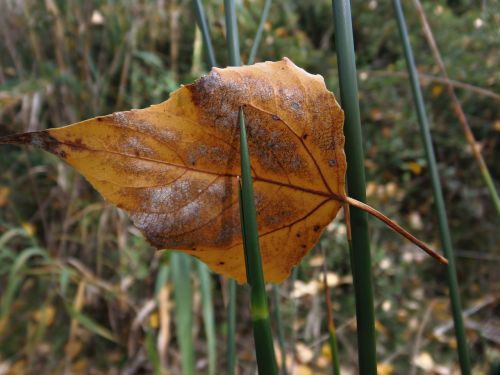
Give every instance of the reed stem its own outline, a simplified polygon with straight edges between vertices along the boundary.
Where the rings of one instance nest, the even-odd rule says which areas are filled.
[[[202,33],[203,40],[203,44],[205,48],[207,55],[208,60],[211,67],[217,66],[216,58],[212,44],[210,34],[201,0],[194,0],[195,12],[198,24]]]
[[[254,199],[249,155],[243,110],[241,108],[239,114],[240,136],[241,174],[240,187],[240,212],[247,279],[251,292],[251,317],[253,325],[254,341],[259,374],[278,374],[273,342],[269,312],[267,297],[265,289],[264,275],[261,258],[257,222],[257,217]]]
[[[416,109],[422,138],[424,144],[428,166],[432,182],[432,186],[439,226],[440,237],[444,253],[448,260],[447,274],[455,331],[455,335],[457,340],[459,360],[462,374],[467,375],[471,373],[470,362],[465,335],[463,321],[461,304],[455,264],[455,260],[446,212],[433,145],[424,103],[422,93],[420,89],[418,73],[416,68],[412,50],[410,43],[402,7],[399,0],[393,0],[398,26],[402,41]]]
[[[348,0],[332,0],[334,14],[335,32],[335,42],[337,50],[338,69],[340,88],[340,96],[345,115],[345,150],[348,164],[347,173],[347,181],[349,196],[361,202],[366,202],[364,162],[356,70],[350,4]],[[374,319],[373,292],[371,270],[371,258],[368,232],[367,213],[353,206],[350,213],[351,218],[352,240],[351,263],[356,303],[359,373],[363,375],[368,374],[376,374],[376,353]]]

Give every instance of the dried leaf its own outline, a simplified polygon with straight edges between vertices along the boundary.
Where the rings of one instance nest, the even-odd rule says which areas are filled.
[[[10,188],[5,186],[0,186],[0,207],[4,207],[7,204],[10,193]]]
[[[327,90],[322,77],[312,75],[297,67],[288,58],[278,62],[267,62],[239,68],[213,69],[210,74],[174,92],[168,101],[148,108],[99,117],[66,127],[16,136],[16,142],[33,144],[54,153],[78,170],[107,200],[128,211],[135,224],[155,247],[183,250],[207,263],[212,269],[242,282],[246,280],[240,228],[236,177],[240,174],[238,122],[237,118],[240,105],[244,108],[254,181],[254,188],[263,261],[266,281],[280,282],[316,243],[323,229],[337,214],[341,204],[332,198],[332,194],[344,195],[344,177],[346,165],[344,153],[343,113],[332,93]]]
[[[346,164],[344,152],[343,113],[333,94],[327,90],[323,78],[306,72],[286,58],[278,62],[268,62],[237,68],[213,69],[210,74],[174,92],[166,102],[146,108],[99,117],[61,128],[0,138],[0,144],[11,143],[30,144],[54,153],[78,170],[108,201],[127,211],[135,224],[152,244],[159,249],[179,249],[200,259],[216,271],[242,282],[246,280],[238,206],[237,177],[240,173],[238,111],[242,106],[245,114],[252,168],[265,281],[280,282],[314,245],[325,227],[336,215],[342,204],[352,204],[378,217],[394,229],[397,225],[372,208],[345,196],[344,188]]]

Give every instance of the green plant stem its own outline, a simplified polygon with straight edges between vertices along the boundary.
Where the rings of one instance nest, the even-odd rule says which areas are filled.
[[[224,4],[226,25],[227,41],[227,45],[229,56],[229,64],[232,66],[239,66],[241,65],[238,33],[237,22],[235,7],[235,0],[224,0]]]
[[[236,283],[234,279],[228,279],[228,297],[227,320],[228,329],[227,340],[227,375],[234,375],[236,366],[236,342],[235,338],[236,334],[236,295],[237,287]]]
[[[215,321],[213,305],[212,290],[212,282],[210,272],[207,266],[197,259],[196,264],[198,271],[200,286],[202,297],[202,309],[207,345],[208,367],[208,375],[215,375],[217,370],[216,368],[217,364],[216,338],[215,327]]]
[[[284,375],[288,374],[287,368],[286,353],[284,332],[284,328],[283,323],[280,306],[279,288],[276,284],[272,284],[272,294],[274,302],[274,306],[273,319],[275,320],[276,324],[281,355],[281,373]]]
[[[338,68],[341,101],[345,115],[345,150],[348,164],[347,173],[347,181],[349,196],[362,202],[366,202],[366,194],[364,164],[358,94],[350,4],[348,0],[332,0],[335,25],[335,42],[337,50]],[[352,242],[351,261],[354,284],[356,303],[359,373],[363,375],[368,374],[376,374],[376,354],[374,320],[373,293],[371,270],[371,259],[367,219],[367,214],[359,209],[352,207],[351,212]]]
[[[263,11],[260,20],[256,34],[253,43],[247,64],[251,65],[254,63],[257,52],[262,38],[263,30],[266,21],[268,17],[271,4],[273,0],[266,0],[265,2]]]
[[[278,374],[277,366],[275,356],[267,298],[265,287],[264,276],[261,259],[256,213],[253,191],[250,163],[243,110],[241,108],[239,113],[240,135],[241,179],[241,204],[240,208],[244,250],[247,279],[251,290],[251,316],[253,324],[253,328],[256,354],[259,374]]]
[[[455,260],[446,212],[433,145],[424,103],[422,94],[420,89],[419,80],[405,22],[403,11],[399,0],[393,0],[398,26],[402,41],[416,109],[422,138],[424,144],[431,181],[438,219],[440,236],[443,249],[445,255],[448,260],[447,273],[456,339],[457,339],[459,360],[462,374],[467,375],[471,373],[469,355],[465,336],[460,298],[455,264]]]
[[[216,58],[212,44],[210,34],[201,0],[194,0],[195,12],[198,24],[201,30],[203,39],[203,44],[205,47],[209,64],[213,67],[217,66]]]
[[[182,373],[188,375],[195,374],[195,362],[193,341],[192,332],[193,319],[192,304],[192,290],[190,278],[191,262],[191,258],[185,254],[174,252],[171,256],[171,272],[173,285],[175,306],[176,330],[178,340],[181,354]]]
[[[229,279],[228,284],[227,330],[227,374],[231,375],[235,374],[236,364],[236,308],[237,286],[234,279]],[[200,0],[195,0],[195,11],[197,16],[197,20],[203,36],[203,41],[206,49],[209,62],[212,67],[218,66],[213,49],[210,35],[206,20],[205,13]],[[228,50],[230,53],[230,59],[239,65],[239,44],[233,40],[229,41],[229,37],[234,38],[235,33],[232,30],[230,36],[228,33]],[[228,16],[228,9],[232,10],[232,16],[235,20],[234,8],[234,4],[229,4],[229,8],[226,4],[226,21]],[[236,22],[228,22],[229,29],[236,25]],[[238,53],[235,53],[235,45],[236,45]]]
[[[324,261],[323,262],[323,275],[324,287],[325,303],[327,322],[329,337],[329,343],[331,352],[332,360],[332,371],[333,375],[340,375],[340,368],[336,335],[336,330],[333,317],[333,308],[331,303],[330,290],[328,285],[327,276],[326,255],[323,247],[320,246]]]
[[[235,279],[229,279],[228,284],[229,289],[228,318],[228,374],[234,374],[236,365],[236,344],[235,340],[236,308],[237,285]],[[229,63],[233,66],[239,66],[240,62],[239,45],[237,23],[234,0],[224,0],[224,5],[227,34],[227,48],[229,56]]]

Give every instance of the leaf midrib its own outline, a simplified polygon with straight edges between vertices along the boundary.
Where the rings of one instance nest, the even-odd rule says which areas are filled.
[[[137,159],[146,161],[175,167],[195,172],[224,177],[237,178],[239,175],[227,173],[220,173],[193,168],[188,166],[146,157],[143,156],[133,155],[117,151],[107,150],[100,150],[65,142],[59,141],[57,142],[68,147],[73,148],[94,152],[100,152],[113,154],[134,159]],[[258,181],[281,186],[307,193],[338,200],[339,195],[332,192],[321,191],[300,186],[289,183],[285,183],[278,181],[257,176],[253,176],[254,182]]]

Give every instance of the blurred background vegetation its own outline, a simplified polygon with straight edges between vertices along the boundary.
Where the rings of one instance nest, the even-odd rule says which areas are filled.
[[[3,146],[0,153],[0,374],[179,374],[183,357],[192,356],[196,374],[225,372],[227,282],[193,261],[154,251],[130,223],[125,213],[105,203],[83,178],[54,157],[40,151]],[[57,127],[99,115],[160,103],[182,83],[188,83],[208,72],[191,0],[86,0],[0,0],[0,135]],[[430,183],[406,74],[404,59],[390,1],[352,1],[366,159],[369,203],[407,227],[419,237],[440,248]],[[455,248],[473,367],[476,374],[490,374],[500,361],[500,277],[499,221],[453,111],[411,2],[405,1],[407,20],[427,103]],[[374,266],[379,374],[455,374],[458,369],[444,269],[376,221],[370,221]],[[443,0],[422,2],[451,78],[457,81],[457,92],[497,186],[500,174],[500,52],[499,43],[500,3],[496,1]],[[326,260],[343,373],[354,373],[357,362],[353,290],[343,223],[337,219],[328,228],[320,244],[327,257],[315,248],[279,290],[289,369],[296,374],[329,373],[331,357],[328,349],[321,267]],[[287,56],[304,69],[324,76],[329,88],[338,94],[331,1],[273,0],[257,61],[277,60]],[[247,295],[240,286],[237,321],[237,348],[239,374],[256,373]],[[242,60],[246,62],[263,6],[263,0],[238,0],[237,4]],[[225,26],[222,0],[204,1],[219,64],[226,66]]]

